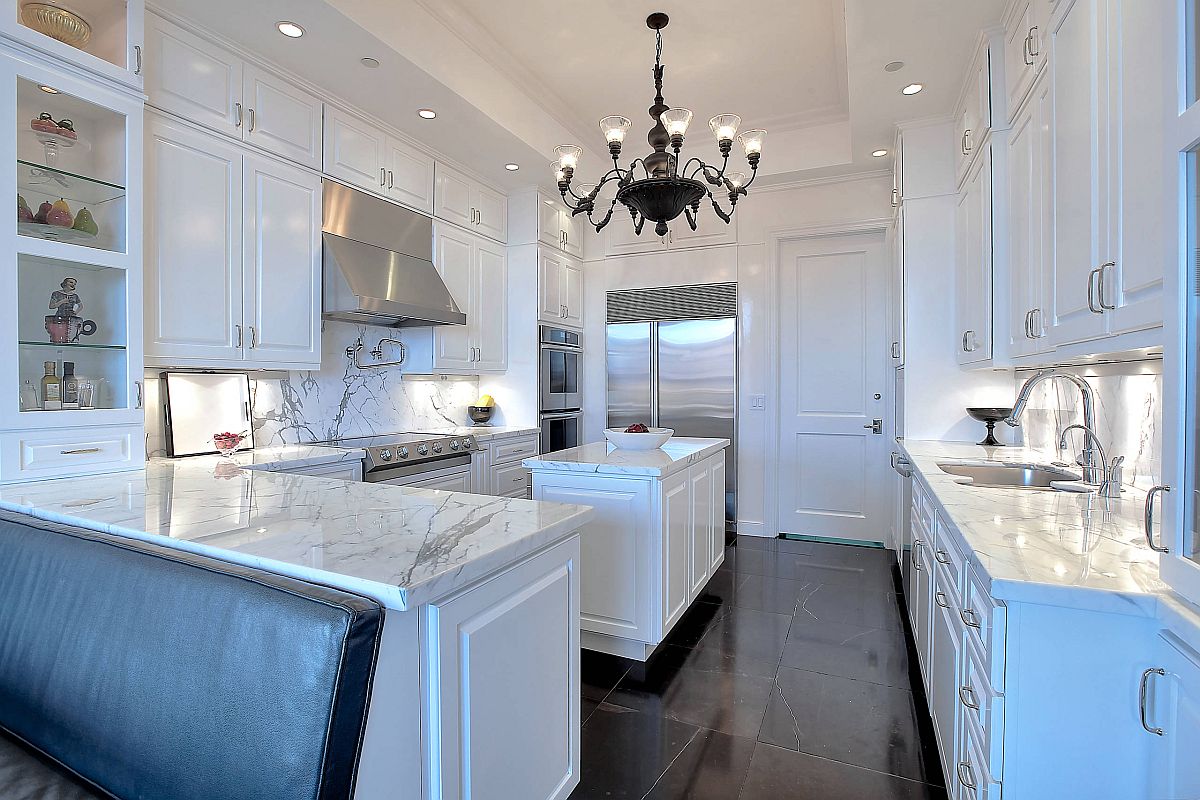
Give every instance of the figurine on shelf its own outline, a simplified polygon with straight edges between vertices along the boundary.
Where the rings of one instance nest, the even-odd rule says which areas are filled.
[[[51,293],[49,308],[54,310],[54,314],[45,316],[45,327],[52,343],[66,344],[77,342],[80,336],[89,336],[95,334],[99,326],[92,320],[85,320],[80,316],[83,306],[82,300],[76,291],[77,279],[73,277],[66,277],[60,284],[60,289]]]
[[[80,296],[76,291],[78,282],[76,278],[68,276],[60,284],[60,290],[56,290],[51,294],[49,308],[56,311],[55,316],[62,318],[77,316],[81,313],[83,306]]]
[[[32,130],[63,137],[72,140],[77,140],[78,136],[70,119],[63,119],[56,122],[48,112],[43,112],[35,119],[31,120],[30,126]]]

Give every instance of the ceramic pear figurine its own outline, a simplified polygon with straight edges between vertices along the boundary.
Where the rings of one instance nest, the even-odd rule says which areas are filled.
[[[85,207],[80,209],[74,220],[73,229],[91,236],[96,236],[98,233],[98,227],[90,211]]]

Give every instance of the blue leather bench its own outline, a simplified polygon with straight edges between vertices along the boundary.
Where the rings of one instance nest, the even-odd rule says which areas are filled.
[[[57,798],[113,797],[128,800],[330,800],[352,797],[384,615],[379,603],[359,595],[142,542],[0,511],[0,781],[6,782],[4,797]]]

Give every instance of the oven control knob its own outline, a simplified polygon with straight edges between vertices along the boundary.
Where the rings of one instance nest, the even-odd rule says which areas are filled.
[[[379,453],[381,460],[386,461],[390,461],[393,456],[393,451],[389,448],[384,448],[379,451]]]
[[[398,451],[399,457],[403,459],[409,457],[409,451],[407,447],[401,446]]]
[[[436,453],[441,453],[443,449],[441,442],[435,442],[433,445],[433,451]]]
[[[420,444],[417,449],[418,454],[422,456],[427,455],[429,451],[428,446],[424,444]]]
[[[458,439],[455,439],[450,442],[450,446],[451,450],[456,451],[460,449],[460,443]]]
[[[473,446],[474,442],[471,437],[467,437],[462,440],[462,445],[463,449],[469,449]]]

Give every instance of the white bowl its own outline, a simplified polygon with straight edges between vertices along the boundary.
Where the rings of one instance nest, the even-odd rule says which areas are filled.
[[[675,430],[667,428],[651,428],[645,433],[629,433],[621,429],[605,429],[604,433],[607,440],[617,448],[632,450],[650,450],[660,448],[673,436]]]

